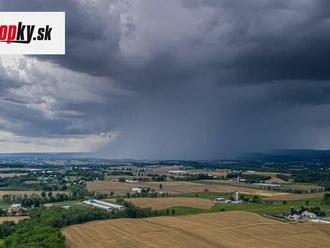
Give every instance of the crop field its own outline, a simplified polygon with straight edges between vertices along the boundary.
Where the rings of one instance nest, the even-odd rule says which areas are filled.
[[[233,192],[237,191],[244,194],[250,194],[264,196],[269,196],[284,195],[289,193],[275,192],[264,190],[239,186],[226,185],[222,184],[210,183],[179,182],[178,181],[168,182],[153,182],[137,183],[133,184],[129,183],[108,181],[95,181],[91,182],[87,182],[87,187],[88,191],[101,192],[99,193],[120,192],[130,191],[134,187],[148,187],[152,188],[156,190],[160,190],[160,183],[162,187],[161,191],[165,192],[174,193],[179,193],[202,192],[206,191],[215,192],[222,192],[226,193]]]
[[[126,199],[126,200],[139,207],[145,208],[150,207],[153,209],[165,209],[167,208],[180,206],[196,208],[201,209],[209,209],[215,204],[210,200],[199,198],[177,197],[171,197],[169,198],[136,198]]]
[[[320,186],[312,184],[294,183],[289,183],[285,184],[281,184],[281,190],[283,191],[275,191],[271,190],[271,192],[281,192],[283,193],[272,194],[267,195],[269,196],[293,194],[290,192],[301,191],[305,193],[305,194],[315,192],[320,192],[324,191],[324,188]],[[227,186],[232,186],[238,188],[248,188],[258,190],[268,191],[269,193],[269,190],[267,186],[257,185],[247,183],[239,182],[231,182],[224,180],[198,180],[200,181],[196,181],[196,182],[204,184],[213,184]],[[264,196],[268,196],[266,195],[259,194],[257,195]]]
[[[30,217],[26,216],[3,216],[5,217],[0,217],[0,224],[6,221],[14,221],[16,223],[20,221],[21,220],[27,219]]]
[[[320,193],[315,193],[297,194],[288,194],[272,196],[263,199],[268,200],[290,201],[303,200],[307,199],[322,198],[324,194],[323,192],[318,192]]]
[[[175,217],[161,217],[138,219],[122,219],[102,221],[95,221],[83,224],[71,226],[63,229],[66,239],[66,245],[70,248],[133,247],[217,247],[239,248],[248,247],[288,247],[292,248],[305,247],[328,247],[330,240],[330,230],[329,225],[323,224],[290,224],[266,218],[253,213],[243,212],[238,211],[236,212],[227,212]]]

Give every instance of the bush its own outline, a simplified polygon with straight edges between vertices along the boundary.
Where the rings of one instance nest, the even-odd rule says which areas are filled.
[[[26,222],[17,226],[17,230],[13,233],[4,239],[4,245],[3,243],[4,248],[64,248],[64,237],[58,229],[55,229],[49,226],[41,225],[33,225],[32,222]]]
[[[324,200],[325,204],[330,205],[330,193],[325,193],[324,196]]]

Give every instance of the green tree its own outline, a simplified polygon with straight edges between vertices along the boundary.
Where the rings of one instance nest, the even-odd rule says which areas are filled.
[[[13,233],[4,239],[4,248],[60,248],[64,248],[64,237],[59,230],[48,226],[42,225],[35,225],[30,222],[25,224],[21,224],[17,230]]]
[[[324,196],[324,200],[325,204],[330,205],[330,193],[325,193]]]

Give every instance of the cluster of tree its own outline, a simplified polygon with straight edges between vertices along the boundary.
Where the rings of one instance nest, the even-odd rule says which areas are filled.
[[[330,190],[330,170],[318,169],[320,170],[315,169],[311,169],[309,170],[304,170],[296,172],[293,176],[294,180],[297,182],[314,183],[319,185],[325,188],[325,190]]]
[[[48,192],[48,193],[43,191],[41,194],[23,195],[13,195],[7,194],[2,197],[2,201],[6,204],[21,204],[23,208],[24,207],[38,207],[42,205],[43,204],[53,202],[60,202],[70,200],[74,200],[74,198],[72,194],[63,193],[59,193],[53,194],[53,192]]]
[[[269,176],[256,174],[252,174],[234,173],[230,173],[225,177],[228,179],[236,178],[245,179],[247,183],[258,183],[263,182],[270,179],[271,177]]]
[[[324,203],[328,205],[330,205],[330,193],[325,193],[324,196]]]
[[[117,213],[119,216],[116,217],[125,218],[142,218],[159,216],[170,215],[175,215],[175,209],[151,210],[153,209],[149,208],[141,208],[137,207],[131,203],[123,200],[124,199],[117,199],[117,203],[122,205],[125,206],[125,210]]]
[[[276,177],[285,181],[289,181],[290,178],[291,177],[284,174],[277,174]]]
[[[183,180],[188,181],[197,180],[201,180],[214,179],[214,177],[207,174],[202,174],[202,173],[200,174],[195,174],[189,175],[189,176],[182,179]]]
[[[323,211],[321,211],[320,207],[316,206],[317,207],[310,207],[312,208],[301,206],[300,209],[297,210],[293,208],[291,208],[291,215],[296,214],[300,214],[304,212],[305,211],[311,212],[315,214],[320,217],[322,217],[326,216],[326,213]]]
[[[252,195],[245,195],[241,194],[240,196],[240,200],[247,202],[256,203],[261,203],[262,200],[261,200],[260,196],[256,195],[250,196]],[[234,200],[235,200],[235,199],[233,196],[229,199]]]
[[[134,176],[133,172],[129,171],[118,170],[114,170],[107,173],[109,175],[116,176],[123,175],[130,176]]]
[[[289,186],[282,186],[282,185],[279,187],[265,186],[261,188],[264,188],[270,191],[283,192],[285,192],[297,194],[312,193],[323,192],[324,190],[324,189],[320,187],[310,188],[297,188]]]
[[[71,185],[68,189],[72,193],[62,193],[58,192],[55,194],[51,191],[47,192],[43,191],[41,194],[23,195],[13,195],[7,194],[2,197],[3,203],[8,204],[20,204],[24,207],[30,208],[31,207],[39,207],[46,203],[61,202],[71,200],[76,200],[83,199],[86,197],[93,196],[97,195],[94,193],[88,192],[84,186],[80,185]],[[109,196],[113,196],[113,193],[107,194],[102,195],[102,193],[98,199],[105,198]]]
[[[14,231],[8,236],[4,238],[3,245],[4,248],[41,248],[39,247],[46,248],[64,248],[65,246],[64,242],[65,238],[58,229],[45,225],[40,224],[36,224],[30,221],[22,221],[22,223],[15,225]]]
[[[153,181],[162,182],[167,180],[167,175],[152,175],[151,180]]]
[[[64,176],[59,173],[54,172],[53,174],[45,172],[45,173],[33,171],[26,174],[18,175],[11,177],[0,178],[0,187],[5,187],[12,190],[38,190],[51,191],[66,190],[65,179],[64,181]],[[28,180],[29,184],[25,184]]]
[[[68,178],[70,178],[70,182],[73,183],[77,183],[82,180],[85,181],[103,180],[105,179],[106,171],[101,168],[86,168],[74,167],[74,168],[70,170],[65,172],[63,175]]]

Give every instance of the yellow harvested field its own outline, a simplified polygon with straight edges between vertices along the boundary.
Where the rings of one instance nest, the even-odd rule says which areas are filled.
[[[71,226],[63,229],[66,239],[66,247],[71,248],[85,248],[122,247],[126,248],[131,247],[151,247],[155,248],[176,247],[207,247],[243,248],[247,247],[262,248],[273,248],[288,247],[290,248],[329,247],[330,241],[330,226],[326,224],[290,224],[266,218],[253,213],[243,212],[221,212],[223,213],[202,214],[198,215],[175,217],[161,217],[138,219],[122,219],[102,221],[95,221],[83,224]]]
[[[117,192],[123,192],[130,191],[133,187],[137,187],[137,184],[123,183],[119,182],[107,181],[94,181],[90,182],[85,183],[88,190],[88,191],[92,192],[93,191],[101,193]]]
[[[87,182],[87,187],[88,191],[93,192],[107,193],[114,192],[123,192],[130,191],[134,187],[148,187],[152,188],[156,190],[160,190],[160,183],[162,187],[161,191],[165,192],[174,193],[183,193],[198,192],[202,192],[206,190],[210,192],[222,192],[226,193],[233,192],[237,191],[244,194],[251,194],[263,196],[285,195],[289,193],[275,192],[264,190],[239,186],[224,185],[213,183],[215,184],[210,183],[204,184],[200,183],[188,182],[177,181],[167,182],[155,182],[127,183],[123,182],[103,181],[94,181],[92,182]]]
[[[170,197],[168,198],[137,198],[125,199],[125,200],[130,202],[135,205],[142,208],[146,208],[150,207],[153,209],[163,209],[178,206],[190,207],[204,209],[209,209],[215,204],[210,200],[198,198],[176,197]]]
[[[20,221],[20,220],[29,219],[29,217],[27,216],[6,216],[4,217],[0,217],[0,224],[6,221],[14,221],[16,223]]]
[[[290,194],[280,195],[272,196],[264,198],[266,200],[285,200],[287,201],[302,200],[315,198],[319,198],[323,197],[324,193],[322,192],[318,193],[314,193],[298,194]]]

